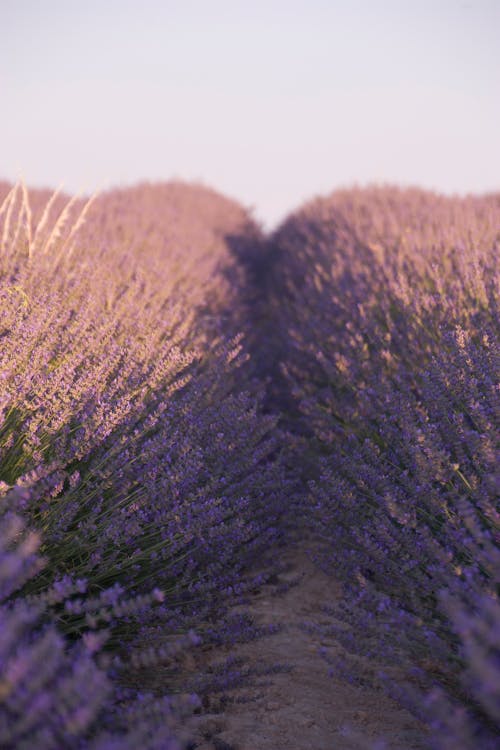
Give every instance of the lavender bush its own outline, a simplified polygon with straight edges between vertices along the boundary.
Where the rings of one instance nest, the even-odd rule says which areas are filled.
[[[47,598],[47,617],[58,626],[50,636],[55,652],[63,654],[63,636],[76,645],[103,626],[109,630],[105,650],[123,656],[133,652],[133,668],[172,657],[170,646],[144,652],[140,643],[159,633],[178,645],[190,627],[213,630],[226,605],[246,588],[245,569],[256,556],[262,557],[280,541],[287,482],[274,432],[275,418],[261,415],[262,388],[249,377],[242,337],[226,323],[239,289],[219,269],[234,261],[224,239],[226,233],[248,232],[248,219],[241,210],[210,191],[177,185],[162,187],[147,186],[85,202],[37,194],[31,199],[23,185],[11,189],[0,208],[0,305],[2,309],[0,363],[0,494],[3,506],[19,513],[43,536],[40,549],[48,564],[24,581],[12,596],[20,605],[59,590],[62,598]],[[106,699],[104,687],[101,698],[96,690],[96,710]],[[79,598],[75,581],[85,589]]]
[[[258,414],[259,395],[253,386],[245,393],[244,357],[239,340],[214,337],[211,323],[204,329],[202,314],[196,322],[197,305],[207,305],[202,284],[175,273],[175,263],[164,257],[165,290],[157,279],[136,279],[143,266],[151,270],[137,251],[122,270],[119,246],[109,245],[107,255],[96,243],[71,259],[72,235],[58,237],[53,227],[45,243],[29,228],[27,196],[22,196],[14,231],[5,220],[1,301],[5,311],[0,369],[2,376],[1,478],[5,488],[15,483],[31,488],[29,514],[51,548],[52,571],[84,576],[100,587],[118,579],[131,590],[154,576],[170,593],[184,585],[192,593],[224,588],[235,574],[234,555],[238,551],[238,560],[271,542],[279,514],[284,479],[278,463],[266,460],[277,449],[272,434],[275,420]],[[201,223],[199,242],[207,254],[207,227]],[[191,296],[191,309],[185,307],[187,296]],[[16,194],[4,213],[8,216]]]
[[[18,588],[38,572],[44,563],[38,553],[40,541],[36,534],[28,531],[20,517],[11,511],[2,512],[0,524],[0,745],[6,749],[37,748],[48,750],[62,748],[88,748],[103,750],[143,747],[152,750],[180,750],[184,740],[176,738],[176,729],[182,733],[180,724],[189,707],[189,700],[163,698],[160,711],[153,696],[134,696],[114,687],[101,651],[106,639],[106,631],[93,631],[71,645],[63,638],[48,614],[51,604],[72,602],[71,595],[84,592],[83,582],[67,583],[63,589],[57,585],[37,597],[13,598]],[[106,591],[100,598],[99,607],[106,607]],[[89,610],[93,606],[86,601]]]
[[[346,597],[341,606],[331,610],[338,624],[330,626],[349,652],[367,657],[373,665],[371,679],[378,677],[422,718],[443,730],[435,735],[437,748],[459,742],[446,705],[452,705],[469,728],[470,744],[464,729],[458,747],[493,746],[498,728],[498,651],[494,643],[498,620],[499,522],[496,487],[498,404],[498,270],[500,205],[497,198],[450,200],[415,191],[375,190],[336,194],[313,203],[289,219],[271,239],[276,258],[274,289],[268,300],[268,312],[280,321],[282,372],[281,388],[287,388],[293,432],[310,436],[305,445],[311,527],[317,531],[319,564],[344,578]],[[333,666],[354,680],[352,662],[344,660]],[[431,692],[436,698],[424,704],[422,694]],[[357,679],[370,679],[366,669]]]

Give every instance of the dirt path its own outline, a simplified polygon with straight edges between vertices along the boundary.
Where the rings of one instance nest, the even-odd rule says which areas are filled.
[[[257,684],[227,691],[227,702],[214,713],[200,717],[199,750],[352,750],[367,747],[357,733],[361,733],[371,741],[384,736],[387,750],[411,750],[423,747],[423,728],[414,718],[380,692],[352,685],[328,676],[327,665],[318,653],[320,646],[335,648],[335,643],[307,633],[299,626],[305,621],[321,622],[324,618],[321,608],[322,603],[339,594],[331,580],[311,562],[305,549],[289,548],[282,557],[291,567],[279,577],[282,584],[297,579],[297,584],[278,596],[271,586],[264,587],[242,611],[250,612],[257,624],[281,623],[284,627],[281,631],[257,640],[227,648],[221,648],[208,655],[208,663],[216,663],[230,656],[245,659],[252,666],[268,666],[276,662],[290,664],[291,671],[268,675]],[[349,724],[354,734],[350,735],[342,728]]]

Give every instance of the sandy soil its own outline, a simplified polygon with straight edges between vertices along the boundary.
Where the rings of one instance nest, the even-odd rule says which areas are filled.
[[[277,596],[275,586],[264,586],[241,611],[248,611],[258,624],[280,623],[285,627],[279,632],[250,642],[219,648],[205,654],[206,664],[215,664],[230,655],[246,660],[252,666],[268,666],[277,662],[290,664],[290,671],[273,674],[258,679],[256,684],[231,690],[220,700],[205,707],[211,712],[198,717],[197,742],[194,746],[199,750],[349,750],[372,747],[373,741],[380,737],[385,737],[387,750],[412,750],[423,747],[424,729],[413,717],[381,692],[353,685],[328,676],[328,666],[318,653],[320,646],[335,650],[335,642],[308,634],[300,625],[305,621],[322,622],[321,604],[341,594],[337,586],[309,560],[306,549],[289,548],[282,556],[289,565],[287,572],[280,575],[281,584],[295,580],[296,584]]]

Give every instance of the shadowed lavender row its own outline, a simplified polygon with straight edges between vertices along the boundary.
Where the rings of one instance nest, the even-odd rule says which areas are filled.
[[[304,510],[317,537],[317,563],[344,581],[345,598],[339,607],[324,606],[333,618],[328,628],[346,648],[343,658],[324,652],[332,668],[347,679],[375,685],[382,683],[432,729],[433,748],[497,748],[500,717],[499,605],[500,537],[498,506],[498,375],[500,207],[499,197],[449,199],[414,190],[376,189],[338,193],[312,202],[290,217],[269,240],[272,276],[263,305],[263,319],[273,320],[273,345],[280,363],[272,373],[278,399],[287,411],[291,445],[302,461],[305,490]]]

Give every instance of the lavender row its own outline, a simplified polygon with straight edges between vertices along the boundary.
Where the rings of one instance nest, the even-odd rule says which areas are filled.
[[[179,185],[143,186],[131,191],[117,191],[88,202],[50,196],[18,186],[8,192],[0,210],[0,326],[0,486],[3,513],[17,513],[40,537],[40,553],[46,562],[5,596],[5,632],[12,632],[27,679],[8,687],[4,700],[6,747],[37,742],[39,747],[123,747],[127,744],[98,744],[96,719],[114,712],[128,725],[126,702],[119,700],[112,667],[98,669],[83,647],[106,634],[105,652],[140,668],[171,657],[162,647],[148,647],[155,632],[175,643],[192,628],[203,638],[204,630],[212,632],[225,607],[245,589],[245,568],[279,543],[288,481],[279,454],[274,417],[261,415],[262,389],[249,377],[248,360],[235,313],[241,276],[229,242],[252,233],[251,221],[240,208],[207,190]],[[66,673],[72,713],[81,709],[82,719],[57,718],[57,728],[48,719],[60,698]],[[175,747],[153,721],[142,727],[155,747]],[[34,718],[9,735],[13,710]],[[44,648],[54,651],[53,671],[42,671]],[[10,646],[2,656],[1,674],[10,670]],[[32,611],[33,602],[44,601],[43,613]],[[31,684],[29,676],[41,670],[43,677]],[[153,712],[162,714],[170,698]],[[16,691],[26,696],[22,709]]]
[[[345,598],[340,606],[325,606],[333,617],[328,629],[345,647],[343,659],[324,653],[332,668],[350,680],[383,685],[433,729],[432,742],[435,748],[494,747],[499,735],[500,703],[498,574],[500,569],[498,495],[498,289],[500,205],[499,197],[448,199],[417,191],[375,189],[337,193],[307,205],[284,223],[269,241],[273,276],[263,310],[274,322],[274,347],[282,366],[275,378],[291,431],[290,443],[301,456],[306,489],[304,510],[316,535],[318,563],[344,581]]]

